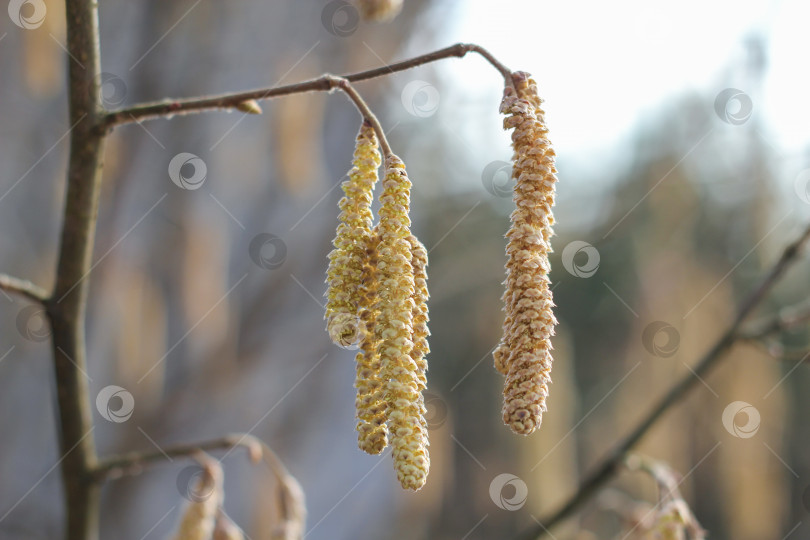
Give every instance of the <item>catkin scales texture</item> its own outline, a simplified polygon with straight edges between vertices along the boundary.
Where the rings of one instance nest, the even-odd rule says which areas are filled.
[[[370,122],[364,121],[356,140],[352,169],[342,187],[345,193],[339,204],[341,210],[333,250],[329,256],[327,301],[326,310],[327,327],[331,340],[344,348],[355,348],[356,427],[359,448],[370,454],[380,454],[390,443],[397,477],[404,489],[418,490],[425,484],[429,466],[426,411],[422,393],[426,388],[428,342],[427,281],[427,251],[410,230],[410,183],[402,159],[392,154],[387,155],[380,199],[379,222],[374,228],[371,208],[373,189],[381,160],[376,136]]]
[[[366,252],[366,262],[363,269],[363,300],[360,313],[361,324],[365,331],[361,345],[356,357],[356,403],[358,442],[359,448],[370,454],[379,454],[388,444],[388,432],[386,424],[387,414],[387,404],[384,397],[385,389],[380,371],[380,357],[378,349],[379,342],[374,333],[378,312],[374,302],[377,291],[377,274],[379,233],[376,227],[369,239]]]
[[[548,131],[534,81],[526,73],[517,72],[512,75],[516,88],[506,87],[500,111],[506,115],[504,127],[512,130],[513,158],[513,176],[517,181],[514,191],[515,210],[511,216],[512,225],[507,234],[506,290],[503,297],[506,313],[502,340],[494,354],[496,369],[505,376],[503,420],[515,433],[528,435],[539,427],[546,407],[552,360],[550,339],[554,334],[555,320],[549,279],[551,243],[556,176],[554,152],[547,137]]]
[[[346,348],[361,341],[363,331],[359,316],[360,306],[363,300],[362,280],[368,242],[371,234],[372,218],[371,207],[373,190],[381,160],[377,139],[370,124],[364,122],[357,136],[352,169],[342,187],[345,194],[339,204],[340,210],[339,223],[333,244],[335,248],[329,255],[330,262],[327,272],[327,298],[326,309],[327,329],[333,342]]]
[[[427,285],[427,275],[426,270],[428,262],[427,250],[415,235],[410,235],[408,239],[411,246],[411,263],[414,274],[414,291],[413,298],[414,302],[413,317],[413,349],[411,355],[418,369],[417,374],[417,381],[420,392],[425,390],[427,386],[426,374],[428,366],[426,357],[429,352],[428,337],[430,333],[427,324],[429,320],[427,301],[429,297]]]
[[[386,171],[381,199],[379,231],[377,295],[375,330],[387,405],[388,429],[396,473],[402,486],[407,489],[418,490],[424,485],[429,468],[428,445],[424,403],[420,391],[420,367],[414,359],[414,317],[416,289],[412,257],[409,211],[411,183],[407,176],[404,164],[397,156],[387,156]]]

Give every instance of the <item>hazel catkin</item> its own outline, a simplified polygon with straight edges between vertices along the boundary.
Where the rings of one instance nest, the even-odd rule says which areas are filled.
[[[500,110],[505,114],[504,127],[512,130],[513,158],[513,177],[517,180],[513,197],[516,207],[511,216],[512,225],[507,234],[506,290],[503,296],[506,314],[502,340],[494,353],[496,369],[505,375],[503,420],[515,433],[528,435],[540,426],[546,405],[552,360],[550,339],[554,334],[555,320],[549,277],[550,266],[548,256],[551,251],[550,240],[554,221],[552,213],[556,181],[553,150],[547,136],[548,131],[535,82],[524,72],[517,72],[512,74],[515,86],[505,90]]]
[[[372,126],[364,121],[357,136],[352,169],[342,187],[345,195],[339,202],[340,210],[339,223],[333,243],[335,248],[329,255],[330,262],[327,272],[326,312],[327,328],[330,338],[335,344],[345,347],[357,344],[361,339],[362,330],[359,317],[359,308],[363,294],[361,288],[366,248],[371,231],[372,219],[371,208],[372,194],[381,160],[376,136]]]
[[[403,0],[354,0],[357,7],[363,20],[381,22],[388,21],[394,18],[402,10]]]
[[[199,476],[192,491],[191,500],[186,506],[182,514],[181,520],[174,535],[172,540],[210,540],[214,531],[218,509],[222,503],[223,495],[223,470],[217,461],[204,456],[201,462],[202,468]]]
[[[412,356],[414,349],[414,310],[416,303],[413,297],[416,291],[410,236],[409,200],[411,183],[407,176],[404,164],[397,156],[389,155],[386,159],[386,170],[381,198],[379,232],[377,293],[375,330],[387,403],[388,429],[396,473],[402,486],[407,489],[418,490],[425,484],[429,466],[427,427],[424,419],[426,412],[420,389],[420,368]]]
[[[379,454],[388,444],[388,435],[386,423],[387,404],[384,397],[385,388],[381,376],[379,351],[377,350],[379,342],[374,333],[378,312],[375,304],[377,289],[377,274],[379,234],[376,226],[368,240],[362,283],[364,295],[360,313],[361,324],[366,330],[356,357],[356,406],[358,441],[359,448],[370,454]]]
[[[430,334],[427,324],[429,320],[427,301],[429,297],[427,285],[427,276],[426,269],[428,262],[427,250],[417,237],[411,234],[408,239],[411,246],[411,263],[414,273],[414,280],[415,290],[413,296],[414,303],[413,316],[413,347],[411,355],[418,369],[417,375],[419,390],[424,391],[427,386],[426,372],[428,367],[426,356],[430,351],[427,338]]]

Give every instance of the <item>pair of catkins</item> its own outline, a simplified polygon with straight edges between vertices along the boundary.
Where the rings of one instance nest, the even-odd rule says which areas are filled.
[[[374,225],[371,207],[381,157],[373,127],[364,121],[357,136],[352,169],[342,187],[345,194],[339,204],[341,213],[327,274],[326,327],[333,342],[345,348],[356,348],[356,398],[358,447],[371,454],[378,454],[390,443],[398,479],[405,489],[419,490],[425,483],[430,465],[425,405],[422,393],[426,388],[428,320],[427,251],[410,230],[410,184],[403,161],[394,154],[386,156],[378,223]],[[512,226],[508,232],[506,290],[503,297],[506,314],[502,340],[494,354],[496,369],[505,376],[503,420],[516,433],[527,435],[539,427],[550,383],[551,355],[550,339],[556,323],[548,275],[555,177],[554,152],[546,137],[547,131],[535,83],[524,72],[514,72],[499,109],[507,116],[503,127],[512,130],[516,209],[511,215]]]

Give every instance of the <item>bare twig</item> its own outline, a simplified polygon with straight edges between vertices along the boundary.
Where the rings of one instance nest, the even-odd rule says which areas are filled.
[[[628,470],[644,472],[652,477],[659,487],[659,501],[649,510],[645,514],[636,527],[640,525],[650,517],[655,518],[647,527],[652,528],[658,526],[673,526],[685,529],[693,540],[705,540],[706,533],[680,492],[679,487],[682,481],[673,469],[665,463],[648,457],[636,454],[630,454],[625,459],[623,463]],[[672,517],[677,517],[673,522]]]
[[[89,272],[94,241],[101,181],[101,167],[103,151],[103,131],[98,129],[102,119],[99,83],[100,70],[97,5],[96,0],[66,0],[67,54],[75,61],[68,61],[68,101],[71,130],[66,198],[55,284],[52,297],[45,305],[52,328],[52,343],[58,411],[58,437],[60,445],[60,464],[67,516],[65,535],[66,540],[93,540],[98,538],[99,487],[91,480],[96,459],[89,394],[86,375],[85,330],[87,283],[85,277]]]
[[[42,288],[27,280],[24,280],[4,274],[0,274],[0,290],[20,295],[25,297],[32,301],[39,303],[44,303],[48,296],[47,292]]]
[[[734,343],[740,339],[739,329],[741,325],[775,285],[790,265],[796,261],[800,250],[810,237],[810,226],[808,226],[796,241],[788,245],[778,260],[742,304],[735,318],[729,327],[690,372],[673,385],[665,395],[646,415],[630,433],[620,441],[580,484],[576,492],[556,511],[533,527],[522,532],[517,538],[527,540],[543,538],[552,527],[571,515],[595,494],[617,473],[628,452],[633,449],[656,422],[674,405],[686,396],[711,369],[715,367]]]
[[[803,302],[803,303],[782,308],[778,313],[774,315],[751,324],[751,329],[745,332],[741,332],[740,338],[747,340],[761,340],[770,336],[790,330],[805,323],[810,322],[810,302]]]
[[[326,76],[330,78],[330,84],[333,84],[335,88],[338,88],[347,95],[364,118],[373,128],[378,139],[384,156],[392,155],[392,151],[379,121],[360,95],[352,86],[348,80],[338,77]]]
[[[106,479],[116,479],[126,476],[138,475],[144,471],[147,466],[177,457],[187,457],[194,458],[197,453],[231,449],[237,447],[245,447],[248,451],[252,461],[258,461],[262,455],[263,443],[249,434],[232,434],[216,439],[170,447],[160,450],[144,452],[131,452],[101,460],[93,472],[96,481],[100,482]]]
[[[328,91],[332,89],[335,76],[325,75],[318,78],[293,84],[207,97],[197,97],[181,99],[171,99],[137,105],[108,113],[103,122],[102,128],[107,129],[122,124],[157,118],[215,110],[234,109],[247,100],[262,100],[287,95],[315,91]],[[338,77],[349,82],[357,82],[376,78],[416,67],[446,58],[456,57],[461,58],[471,52],[479,54],[498,70],[507,85],[512,85],[512,72],[484,48],[474,44],[459,43],[436,51],[370,70],[345,75]]]
[[[277,530],[273,532],[273,537],[282,540],[292,540],[302,538],[306,513],[303,492],[297,480],[293,477],[270,447],[257,438],[249,434],[231,434],[217,439],[170,447],[160,450],[144,452],[131,452],[102,460],[94,470],[94,480],[98,483],[127,476],[137,475],[143,472],[148,466],[176,458],[204,459],[205,453],[218,450],[228,450],[239,447],[246,448],[252,462],[257,463],[263,459],[271,470],[277,483],[278,491],[276,501],[279,520]]]

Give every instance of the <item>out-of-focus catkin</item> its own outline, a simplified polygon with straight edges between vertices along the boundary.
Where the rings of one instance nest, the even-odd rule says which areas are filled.
[[[361,340],[363,331],[359,317],[359,308],[364,294],[362,290],[363,269],[372,222],[371,206],[373,189],[381,161],[376,135],[369,122],[364,122],[357,136],[352,169],[347,180],[343,182],[342,188],[345,193],[339,204],[341,211],[336,236],[333,242],[335,248],[329,255],[330,262],[327,273],[327,298],[326,309],[327,329],[333,342],[344,347],[355,345]]]
[[[379,343],[374,332],[378,312],[375,300],[378,287],[377,282],[377,275],[379,232],[376,226],[369,239],[362,283],[364,294],[360,312],[361,325],[366,329],[359,351],[356,356],[356,379],[355,386],[357,390],[356,401],[358,444],[361,449],[370,454],[378,454],[388,445],[388,435],[386,423],[387,404],[384,397],[385,389],[380,371],[380,358],[378,348]]]
[[[557,322],[552,311],[554,305],[548,275],[550,268],[548,256],[551,251],[550,239],[552,234],[556,173],[553,150],[547,136],[548,131],[535,82],[524,72],[515,72],[513,78],[515,87],[506,87],[500,110],[507,115],[503,127],[513,130],[513,176],[517,181],[514,191],[515,210],[511,216],[512,225],[507,234],[508,242],[504,300],[506,313],[502,340],[494,354],[496,369],[505,375],[503,420],[515,433],[528,435],[539,427],[546,407],[552,360],[550,340]]]
[[[182,515],[181,521],[173,538],[175,540],[210,540],[214,531],[219,507],[223,499],[223,472],[218,462],[207,457],[202,464],[202,473],[194,486],[190,491],[192,500],[188,503]]]
[[[404,163],[397,156],[389,155],[386,159],[386,170],[381,198],[379,231],[380,239],[378,250],[375,336],[377,340],[388,411],[388,429],[396,473],[402,486],[407,489],[418,490],[424,485],[429,470],[428,444],[426,424],[424,419],[426,412],[420,392],[420,368],[411,356],[414,348],[414,295],[416,291],[412,258],[409,210],[411,183],[406,174]]]
[[[217,516],[215,526],[211,540],[244,540],[244,535],[240,528],[220,509],[220,510]]]
[[[380,22],[392,20],[402,9],[403,0],[354,0],[363,20]]]

